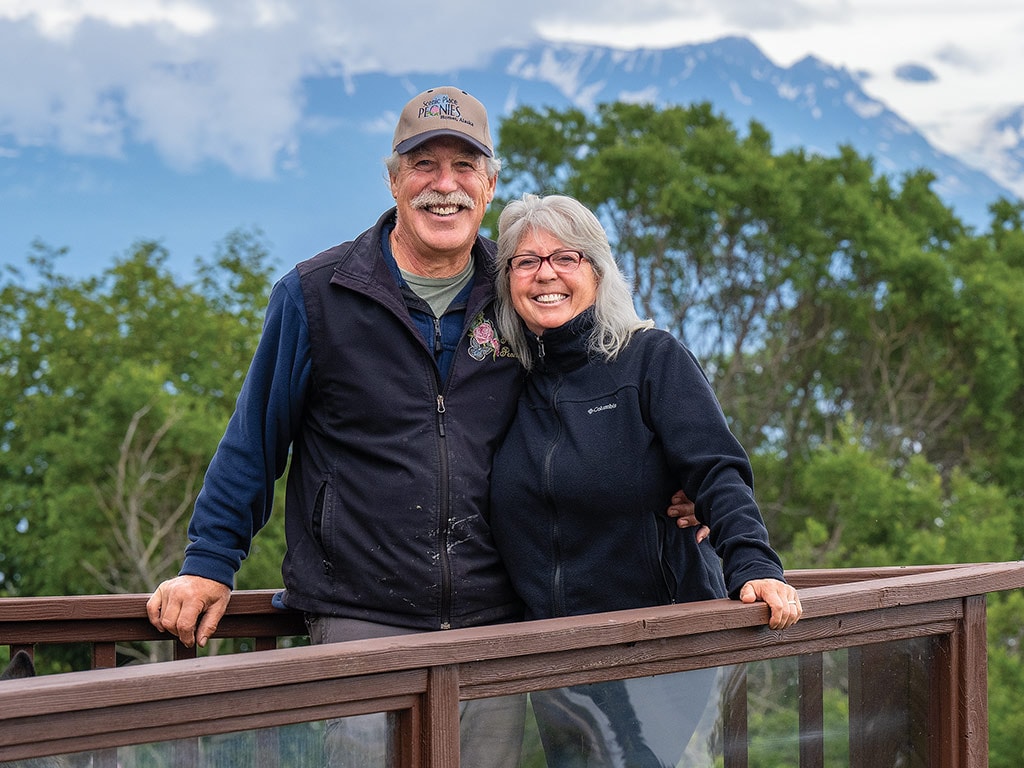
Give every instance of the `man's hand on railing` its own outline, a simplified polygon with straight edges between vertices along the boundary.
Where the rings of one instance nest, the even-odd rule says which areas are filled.
[[[780,630],[791,626],[799,620],[803,612],[796,589],[790,585],[776,579],[758,579],[746,582],[740,590],[739,598],[741,602],[752,603],[759,600],[765,602],[770,609],[769,627],[774,630]]]
[[[211,636],[216,632],[218,625],[228,606],[231,591],[229,587],[219,582],[193,575],[183,575],[165,581],[159,585],[147,602],[147,611],[150,623],[162,632],[167,631],[176,636],[188,648],[197,643],[199,647],[204,647]]]

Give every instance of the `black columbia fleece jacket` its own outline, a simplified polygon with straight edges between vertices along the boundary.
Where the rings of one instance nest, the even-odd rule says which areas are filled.
[[[516,620],[522,612],[490,533],[488,494],[492,457],[512,415],[522,380],[522,368],[498,338],[492,310],[494,244],[480,237],[474,246],[475,278],[466,300],[437,320],[402,289],[382,247],[394,217],[393,209],[362,235],[300,264],[274,287],[260,343],[229,426],[209,470],[193,516],[183,571],[230,583],[256,531],[268,520],[273,499],[273,485],[291,457],[286,498],[287,551],[283,568],[285,590],[276,600],[289,608],[425,630]],[[437,361],[451,359],[445,378]]]
[[[509,433],[495,459],[492,486],[493,533],[531,620],[738,595],[745,581],[763,578],[783,579],[783,571],[753,496],[751,470],[747,456],[731,432],[705,375],[689,351],[666,331],[639,331],[614,361],[592,360],[586,347],[594,319],[592,308],[558,329],[546,331],[539,342],[532,334],[535,366],[530,372]],[[665,512],[672,494],[681,487],[695,503],[698,518],[711,527],[710,541],[696,544],[695,529],[679,529]]]

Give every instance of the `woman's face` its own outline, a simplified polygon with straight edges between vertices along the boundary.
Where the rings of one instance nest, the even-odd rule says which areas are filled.
[[[513,306],[530,330],[539,336],[543,334],[545,330],[561,326],[595,303],[597,288],[597,277],[590,263],[584,259],[574,271],[557,271],[548,259],[543,261],[533,274],[520,274],[509,268],[510,290]],[[519,242],[513,255],[517,256],[527,254],[544,257],[568,247],[546,231],[528,231]]]

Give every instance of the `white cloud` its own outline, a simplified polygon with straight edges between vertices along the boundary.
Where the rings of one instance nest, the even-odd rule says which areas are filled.
[[[219,163],[244,176],[265,177],[287,164],[303,130],[302,79],[311,75],[349,75],[380,70],[396,73],[427,67],[437,70],[454,69],[484,59],[499,41],[495,29],[517,36],[517,25],[498,25],[469,0],[448,1],[443,11],[395,23],[410,16],[409,5],[397,0],[363,4],[337,3],[332,0],[191,0],[0,0],[0,71],[18,74],[0,82],[0,146],[7,150],[47,144],[70,154],[118,156],[130,142],[150,143],[171,166],[187,171],[207,162]]]
[[[810,53],[863,75],[865,90],[920,126],[940,148],[956,153],[977,144],[977,134],[993,117],[1024,101],[1017,82],[1024,65],[1024,6],[1017,0],[772,0],[634,0],[626,6],[619,0],[519,0],[513,13],[482,10],[479,0],[437,0],[428,10],[414,10],[403,0],[343,4],[330,0],[0,0],[0,152],[45,144],[72,154],[116,156],[131,142],[149,142],[174,168],[191,169],[213,161],[245,176],[263,177],[288,164],[303,129],[302,78],[312,75],[352,76],[364,72],[443,71],[483,63],[495,48],[528,43],[539,38],[596,43],[620,48],[676,46],[737,33],[750,37],[783,67]],[[896,76],[898,66],[921,65],[936,74],[933,82],[909,82]],[[572,72],[566,73],[563,87],[572,89]]]
[[[271,175],[278,159],[293,143],[301,115],[299,87],[307,66],[301,52],[287,42],[289,27],[237,29],[223,24],[207,25],[200,35],[167,25],[165,18],[135,26],[85,16],[73,23],[65,18],[57,34],[39,30],[57,22],[24,19],[0,23],[0,70],[18,75],[6,78],[0,92],[0,141],[18,146],[52,145],[70,154],[117,156],[128,142],[151,143],[172,166],[187,170],[209,160],[227,165],[235,173],[256,177]],[[277,46],[287,54],[266,56],[267,49]]]
[[[30,19],[44,37],[54,39],[68,39],[80,24],[88,20],[95,20],[117,27],[123,28],[164,24],[188,34],[201,34],[209,30],[215,23],[213,14],[200,3],[158,0],[112,0],[99,2],[86,0],[5,0],[0,3],[0,18],[15,20]]]
[[[1024,6],[1014,0],[983,0],[977,3],[904,1],[849,3],[854,11],[842,26],[814,25],[804,32],[774,31],[753,36],[767,54],[786,65],[807,50],[827,61],[867,74],[862,84],[869,94],[880,99],[923,130],[939,148],[959,154],[976,135],[982,121],[1023,101],[1024,94],[1018,86],[1016,73],[1024,70],[1024,47],[1019,43],[1024,32]],[[909,63],[925,67],[936,76],[929,82],[910,82],[898,76],[898,68]]]

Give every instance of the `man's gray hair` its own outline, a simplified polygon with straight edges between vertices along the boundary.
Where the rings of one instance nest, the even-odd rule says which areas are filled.
[[[654,326],[654,321],[641,319],[636,312],[630,288],[612,254],[606,232],[594,213],[576,199],[561,195],[540,196],[528,194],[506,205],[499,217],[496,289],[497,295],[497,319],[500,333],[528,371],[533,363],[526,340],[526,331],[512,304],[509,261],[526,235],[538,231],[548,233],[567,248],[581,251],[590,263],[598,282],[595,303],[595,325],[589,342],[592,352],[608,361],[613,360],[625,347],[634,333]]]

